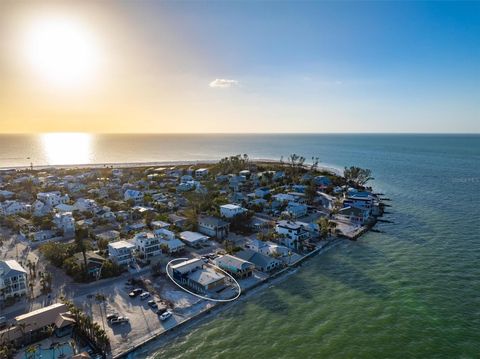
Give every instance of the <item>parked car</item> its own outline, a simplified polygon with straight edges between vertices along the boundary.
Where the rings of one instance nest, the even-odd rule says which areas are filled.
[[[166,312],[167,310],[167,308],[163,307],[161,308],[159,308],[156,312],[156,314],[160,316]]]
[[[131,297],[132,298],[136,297],[142,293],[144,291],[140,288],[137,288],[133,290],[129,293],[130,298]]]
[[[148,299],[146,298],[150,297],[150,293],[148,292],[144,292],[140,295],[140,299],[143,300]]]
[[[129,321],[128,317],[125,317],[121,316],[115,319],[110,320],[110,324],[119,324],[127,322],[129,322]]]
[[[150,307],[155,309],[158,308],[158,304],[154,301],[156,300],[151,300],[147,302],[149,303],[148,304]]]
[[[119,316],[119,315],[115,313],[110,313],[112,314],[108,314],[106,317],[107,320],[117,319]]]
[[[168,310],[166,311],[162,314],[160,315],[159,319],[162,321],[164,321],[168,319],[172,316],[172,312]]]

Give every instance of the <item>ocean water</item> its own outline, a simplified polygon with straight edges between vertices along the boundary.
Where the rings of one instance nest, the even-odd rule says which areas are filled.
[[[352,165],[370,168],[375,176],[374,187],[392,199],[384,219],[389,221],[376,226],[381,233],[370,232],[355,242],[345,242],[322,255],[315,257],[284,281],[193,329],[186,336],[180,337],[150,355],[155,358],[424,358],[480,358],[480,135],[179,135],[91,136],[87,138],[73,137],[57,145],[35,136],[0,136],[0,166],[26,165],[31,160],[35,165],[67,163],[89,163],[216,159],[229,154],[247,153],[252,157],[277,159],[295,152],[308,158],[317,155],[324,164],[340,168]],[[67,156],[69,146],[78,149]]]

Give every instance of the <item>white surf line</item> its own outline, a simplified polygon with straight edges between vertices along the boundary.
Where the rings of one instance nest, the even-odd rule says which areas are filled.
[[[238,293],[235,297],[228,299],[215,299],[200,295],[189,290],[185,288],[175,281],[171,275],[170,276],[169,267],[172,262],[183,260],[187,260],[190,258],[176,258],[178,259],[174,259],[167,263],[166,268],[166,273],[173,283],[183,290],[201,299],[205,299],[206,300],[216,302],[230,302],[235,300],[238,299],[241,294],[241,288],[239,284],[235,279],[235,278],[225,271],[217,266],[212,264],[209,265],[211,265],[219,270],[224,273],[232,279],[238,287]]]

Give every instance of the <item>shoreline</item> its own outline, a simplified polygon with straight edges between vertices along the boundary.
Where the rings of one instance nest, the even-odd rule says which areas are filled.
[[[33,165],[31,168],[29,165],[13,166],[0,166],[0,171],[17,170],[29,170],[33,168],[33,170],[71,169],[87,169],[117,168],[137,168],[153,166],[174,166],[191,165],[212,164],[217,163],[221,158],[206,160],[208,159],[193,160],[172,160],[158,161],[136,162],[108,162],[100,163],[78,164],[48,165]],[[340,167],[336,167],[332,165],[324,166],[319,165],[318,169],[330,172],[336,175],[341,175],[342,170]],[[266,158],[252,158],[249,160],[253,162],[276,163],[280,163],[280,161],[276,159]]]
[[[252,286],[243,290],[243,294],[235,301],[223,303],[219,303],[212,307],[204,310],[192,317],[188,318],[171,328],[148,338],[124,352],[112,356],[113,359],[130,358],[135,358],[135,354],[147,354],[145,358],[152,358],[154,353],[169,343],[169,339],[177,340],[188,334],[187,330],[194,328],[209,320],[213,319],[222,312],[241,302],[248,300],[252,296],[261,292],[273,285],[280,284],[298,271],[298,267],[301,267],[303,263],[326,252],[344,242],[345,238],[339,237],[333,237],[322,246],[303,256],[295,262],[271,276]]]

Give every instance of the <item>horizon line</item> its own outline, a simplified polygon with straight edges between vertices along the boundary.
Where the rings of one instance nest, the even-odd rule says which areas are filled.
[[[46,131],[44,132],[12,132],[0,133],[0,136],[17,135],[32,135],[55,134],[79,134],[102,135],[480,135],[480,132],[407,132],[409,131],[401,132],[321,132],[99,132],[77,131]]]

